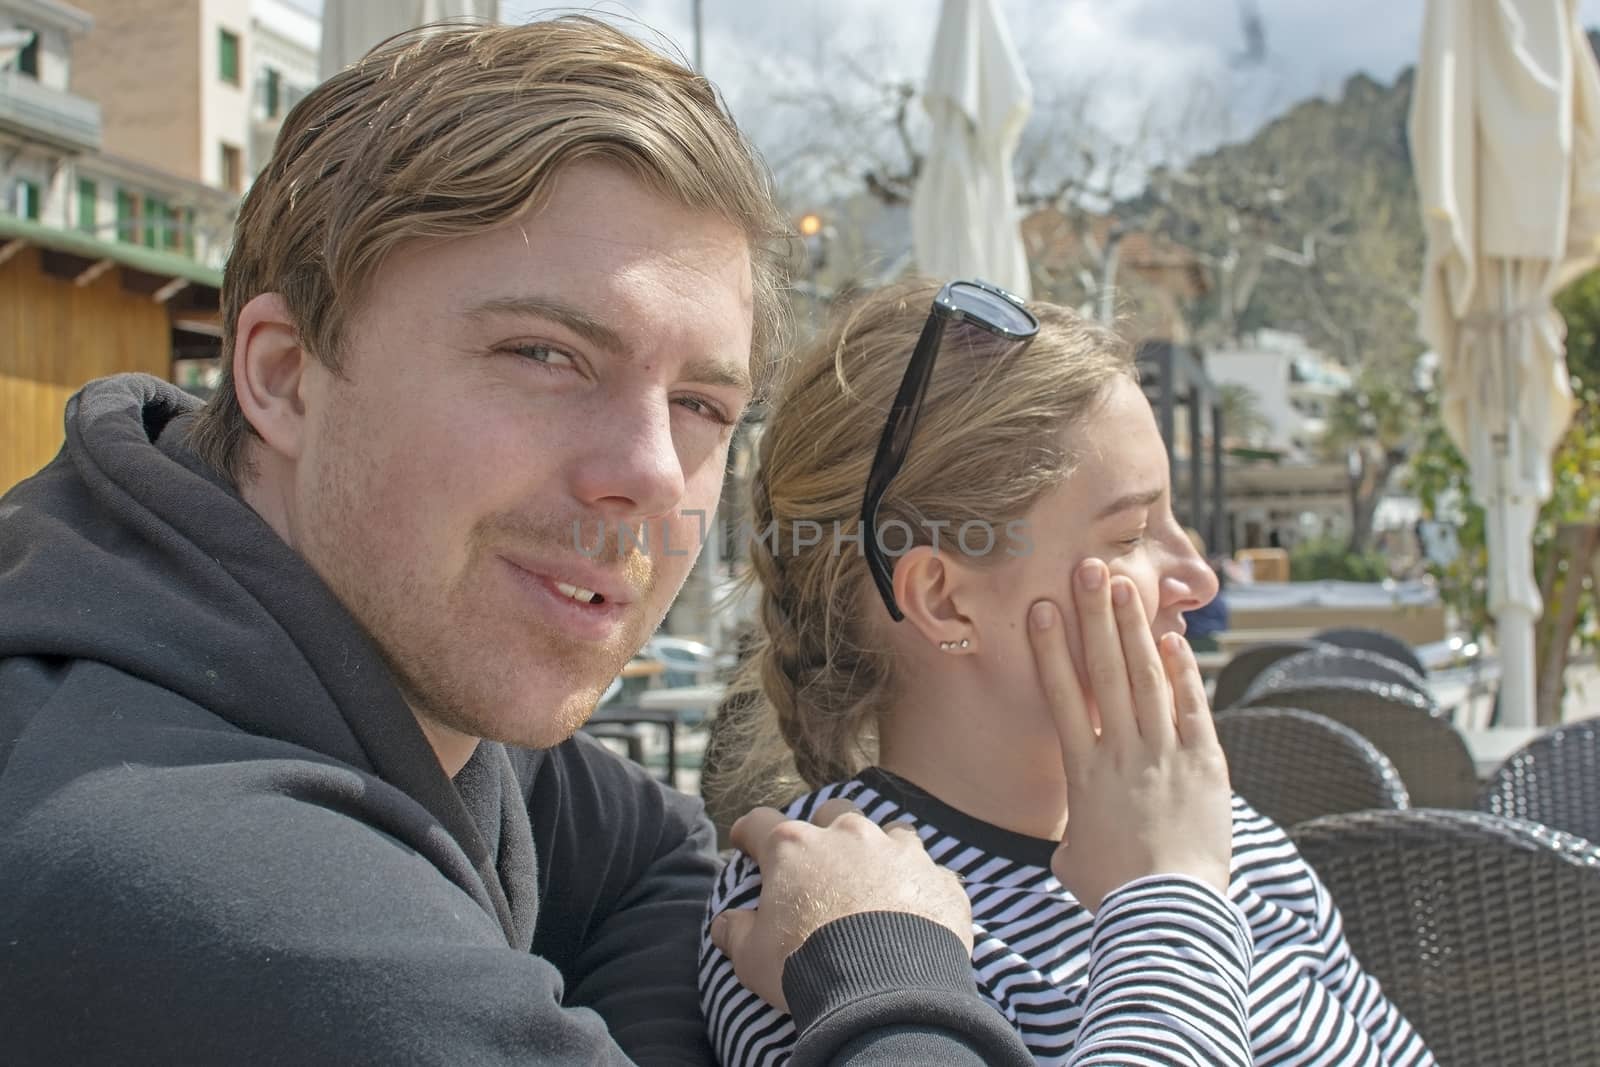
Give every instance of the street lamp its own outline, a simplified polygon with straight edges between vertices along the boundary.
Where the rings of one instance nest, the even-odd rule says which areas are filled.
[[[814,320],[821,307],[821,298],[818,289],[818,273],[826,261],[826,244],[831,232],[821,215],[815,212],[808,212],[799,218],[796,225],[803,242],[805,258],[805,277],[810,299],[810,318]]]

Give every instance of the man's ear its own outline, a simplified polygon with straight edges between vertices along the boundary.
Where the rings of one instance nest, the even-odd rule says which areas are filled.
[[[240,312],[236,330],[232,369],[237,398],[244,415],[268,449],[291,460],[299,458],[306,429],[305,380],[312,357],[302,348],[296,326],[283,298],[275,293],[263,293],[250,300]]]

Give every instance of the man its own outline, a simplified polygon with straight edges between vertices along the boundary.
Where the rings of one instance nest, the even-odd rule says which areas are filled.
[[[765,377],[777,336],[777,272],[768,249],[783,225],[752,155],[706,82],[619,32],[580,17],[515,28],[453,29],[394,41],[321,86],[295,109],[242,209],[223,287],[224,384],[204,411],[154,378],[96,381],[70,402],[61,456],[0,501],[0,1052],[5,1062],[709,1063],[694,978],[700,920],[717,865],[701,809],[575,733],[604,688],[659,623],[690,568],[699,513],[716,506],[731,431]],[[738,930],[735,958],[795,1011],[809,1062],[1021,1062],[1022,1045],[972,987],[967,902],[914,842],[848,817],[827,828],[783,826],[763,814],[742,831],[773,877],[758,931]]]

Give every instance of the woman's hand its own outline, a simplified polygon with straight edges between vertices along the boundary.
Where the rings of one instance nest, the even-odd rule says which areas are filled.
[[[1198,666],[1187,643],[1176,633],[1164,636],[1159,652],[1132,581],[1111,575],[1103,562],[1091,558],[1076,570],[1074,596],[1089,688],[1086,695],[1071,659],[1060,609],[1048,600],[1031,605],[1028,628],[1036,665],[1059,735],[1068,787],[1067,832],[1051,864],[1056,877],[1092,913],[1112,891],[1136,879],[1157,874],[1189,875],[1227,893],[1232,845],[1231,798],[1225,760],[1217,740]],[[1091,696],[1101,724],[1098,736],[1091,720]]]

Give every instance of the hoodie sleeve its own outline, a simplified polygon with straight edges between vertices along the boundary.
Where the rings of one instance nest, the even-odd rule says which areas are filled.
[[[785,995],[794,1013],[791,1018],[740,984],[730,959],[709,939],[709,922],[724,910],[757,906],[761,884],[760,872],[748,857],[738,852],[721,875],[708,906],[700,951],[700,992],[707,1030],[724,1067],[779,1067],[787,1063],[861,1067],[933,1064],[978,1067],[1012,1064],[1024,1067],[1034,1062],[1014,1029],[977,990],[968,950],[952,933],[921,917],[885,912],[853,915],[822,927],[786,960],[783,975]]]
[[[528,788],[528,811],[540,862],[541,904],[533,951],[556,965],[567,976],[566,1003],[598,1011],[617,1042],[640,1063],[693,1064],[714,1063],[700,1014],[695,977],[701,918],[718,869],[714,830],[699,800],[663,787],[631,762],[621,759],[581,734],[540,759]]]

